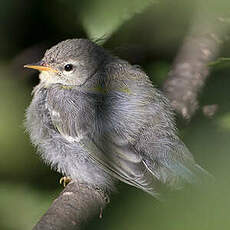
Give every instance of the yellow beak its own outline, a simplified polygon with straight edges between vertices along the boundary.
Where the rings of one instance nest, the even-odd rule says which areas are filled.
[[[32,64],[24,65],[25,68],[36,69],[34,70],[45,71],[58,72],[58,71],[48,66],[40,65],[39,66],[39,62],[38,64]]]

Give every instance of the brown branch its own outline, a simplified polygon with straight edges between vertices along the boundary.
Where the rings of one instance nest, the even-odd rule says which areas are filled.
[[[83,224],[89,221],[89,219],[96,215],[100,216],[103,208],[105,207],[108,202],[108,198],[106,194],[102,191],[95,188],[87,184],[81,184],[72,181],[68,184],[60,194],[57,199],[53,201],[53,202],[45,214],[41,218],[39,222],[34,226],[33,230],[76,230],[80,229]]]
[[[185,118],[188,119],[194,114],[199,105],[197,98],[198,98],[199,93],[203,87],[209,74],[209,63],[216,58],[217,55],[223,42],[222,38],[225,32],[227,25],[221,24],[217,17],[214,18],[215,22],[207,20],[204,11],[202,17],[196,14],[197,18],[194,21],[189,32],[184,41],[181,47],[165,82],[163,86],[163,90],[171,102],[174,109]]]

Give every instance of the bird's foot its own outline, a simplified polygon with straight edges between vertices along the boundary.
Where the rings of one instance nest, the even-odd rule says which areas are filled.
[[[61,180],[60,178],[59,182],[61,185],[62,183],[65,188],[69,182],[71,182],[72,179],[69,177],[63,176],[65,177],[61,177]]]

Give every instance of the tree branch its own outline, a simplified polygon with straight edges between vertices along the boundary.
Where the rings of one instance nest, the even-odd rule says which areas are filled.
[[[199,104],[197,99],[200,91],[201,91],[209,74],[209,63],[216,58],[217,55],[223,42],[221,39],[225,33],[226,25],[218,23],[218,17],[214,17],[214,24],[212,20],[208,20],[209,17],[203,12],[203,16],[195,15],[195,19],[178,53],[171,70],[163,86],[163,90],[171,102],[174,109],[186,119],[190,119],[198,107]]]
[[[39,222],[34,226],[33,230],[76,230],[80,229],[83,224],[89,221],[89,219],[96,215],[101,216],[102,209],[105,207],[108,202],[108,198],[107,194],[100,190],[94,187],[87,184],[80,184],[76,182],[71,181],[64,189],[60,194],[57,199],[53,201],[53,202],[45,214],[41,218]]]

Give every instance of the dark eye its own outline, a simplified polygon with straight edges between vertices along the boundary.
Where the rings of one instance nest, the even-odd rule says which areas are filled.
[[[66,64],[64,67],[65,71],[71,71],[73,69],[73,65],[71,64]]]

